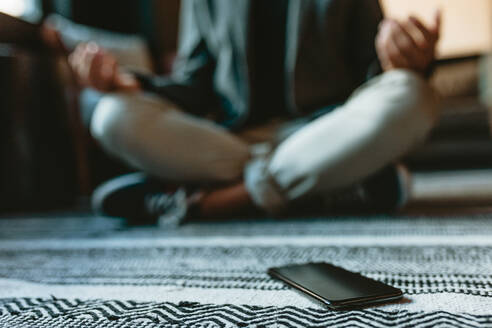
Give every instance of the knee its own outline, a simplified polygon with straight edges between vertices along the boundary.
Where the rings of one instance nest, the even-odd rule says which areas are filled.
[[[131,109],[127,95],[119,94],[111,94],[105,96],[100,100],[95,109],[91,119],[90,126],[91,135],[102,145],[110,149],[120,142],[124,136],[125,124],[125,117]]]
[[[439,98],[434,90],[426,79],[420,75],[411,71],[405,70],[395,70],[383,74],[381,82],[391,104],[395,104],[393,111],[395,116],[409,124],[414,124],[420,126],[424,133],[429,132],[435,125],[439,117]]]
[[[90,130],[91,134],[104,148],[110,152],[117,152],[119,150],[128,148],[133,142],[133,137],[138,130],[141,129],[142,121],[147,120],[152,120],[154,113],[161,112],[165,109],[159,100],[138,94],[122,94],[108,94],[101,99],[95,109],[90,124]]]

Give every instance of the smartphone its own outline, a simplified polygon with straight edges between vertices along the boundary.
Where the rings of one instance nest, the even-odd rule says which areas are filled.
[[[282,267],[272,268],[268,269],[268,274],[273,277],[280,280],[289,285],[322,302],[330,308],[338,310],[343,309],[355,308],[398,300],[402,298],[403,294],[401,290],[361,275],[327,263],[310,263],[299,265],[291,265]]]

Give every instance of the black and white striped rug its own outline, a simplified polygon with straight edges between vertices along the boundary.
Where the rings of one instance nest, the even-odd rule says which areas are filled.
[[[0,219],[0,327],[110,327],[114,328],[127,327],[492,327],[492,216],[451,217],[443,218],[413,217],[330,218],[283,221],[262,220],[251,222],[209,223],[192,223],[175,230],[164,230],[152,227],[128,228],[117,220],[80,215],[66,217]],[[271,266],[312,261],[326,261],[380,280],[403,290],[406,297],[399,303],[352,311],[332,311],[269,277],[265,271]]]

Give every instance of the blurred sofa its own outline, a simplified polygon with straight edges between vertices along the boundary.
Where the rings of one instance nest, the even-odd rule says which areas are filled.
[[[440,170],[486,168],[492,168],[492,142],[490,135],[489,113],[487,107],[480,97],[480,74],[483,69],[483,58],[478,56],[441,61],[437,65],[435,71],[431,78],[431,82],[442,98],[441,107],[441,117],[436,127],[432,132],[425,144],[418,148],[404,160],[413,170]]]

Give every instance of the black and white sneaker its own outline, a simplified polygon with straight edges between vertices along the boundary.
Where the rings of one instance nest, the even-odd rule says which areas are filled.
[[[106,216],[123,218],[127,219],[129,223],[136,224],[158,224],[164,226],[177,226],[186,218],[188,211],[187,195],[185,189],[179,189],[173,192],[165,192],[165,187],[162,182],[151,178],[143,173],[134,173],[121,176],[108,181],[97,188],[92,195],[92,206],[94,211],[98,214]]]

